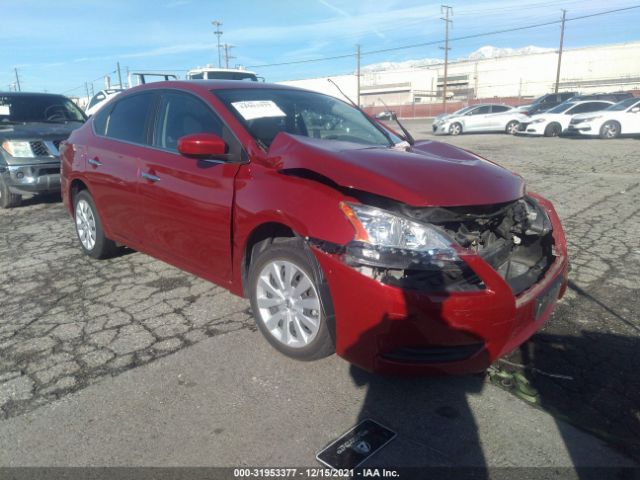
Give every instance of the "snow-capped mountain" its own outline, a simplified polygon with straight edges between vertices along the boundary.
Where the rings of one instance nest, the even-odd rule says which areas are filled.
[[[480,60],[515,55],[533,54],[554,51],[554,49],[534,46],[532,45],[519,48],[501,48],[488,45],[480,48],[471,53],[466,57],[454,59],[450,61],[475,60]],[[369,72],[385,70],[406,69],[420,67],[442,63],[442,58],[425,58],[423,59],[415,59],[398,62],[383,62],[367,65],[362,67],[362,71]]]

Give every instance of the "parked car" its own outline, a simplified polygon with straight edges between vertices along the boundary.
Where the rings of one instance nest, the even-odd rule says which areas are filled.
[[[378,120],[384,120],[389,121],[387,120],[392,120],[393,116],[396,113],[393,111],[382,111],[374,115],[374,118]]]
[[[550,202],[526,190],[521,176],[455,146],[433,141],[407,142],[351,105],[333,97],[288,86],[246,82],[186,81],[144,85],[123,93],[72,134],[62,151],[63,200],[74,221],[81,249],[92,258],[104,258],[116,253],[116,242],[161,259],[249,298],[258,328],[277,350],[296,359],[312,360],[335,352],[362,368],[390,373],[479,372],[500,356],[516,348],[542,326],[567,286],[567,249],[560,221]]]
[[[587,113],[576,115],[571,119],[568,130],[569,132],[576,133],[587,136],[598,136],[604,139],[609,139],[616,138],[622,135],[636,135],[640,134],[640,98],[636,97],[632,97],[615,104],[602,111],[591,113]]]
[[[566,132],[569,126],[572,116],[576,114],[594,112],[602,110],[612,105],[614,102],[606,101],[579,101],[569,100],[543,113],[537,114],[530,117],[523,115],[519,120],[519,126],[516,134],[553,137]]]
[[[59,149],[61,142],[67,138],[71,131],[81,125],[86,118],[80,109],[69,99],[60,95],[38,93],[14,92],[0,93],[0,207],[5,208],[14,207],[20,204],[23,195],[54,193],[60,191],[60,166]]]
[[[558,93],[549,93],[537,98],[529,105],[519,107],[519,109],[523,114],[531,116],[540,113],[547,111],[552,108],[578,95],[578,92],[560,92]]]
[[[107,100],[113,97],[123,91],[125,89],[117,88],[112,88],[108,89],[105,89],[98,92],[91,98],[85,109],[85,115],[90,116],[97,112],[101,107],[105,105]]]
[[[518,127],[518,120],[521,115],[516,108],[507,105],[499,104],[481,104],[464,108],[453,114],[434,121],[432,125],[433,133],[437,135],[442,134],[458,135],[462,133],[481,132],[505,132],[511,134],[515,133]]]

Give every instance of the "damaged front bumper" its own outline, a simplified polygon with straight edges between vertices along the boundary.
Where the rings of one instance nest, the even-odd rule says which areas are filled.
[[[491,265],[492,260],[478,255],[463,256],[465,266],[478,280],[472,289],[422,290],[410,286],[381,281],[346,263],[343,255],[317,247],[313,249],[326,277],[333,303],[336,331],[336,350],[338,355],[367,370],[393,374],[459,374],[482,371],[498,358],[519,346],[539,329],[552,312],[556,300],[564,294],[567,282],[568,262],[564,234],[559,220],[551,204],[539,197],[534,197],[547,213],[552,226],[553,256],[535,282],[527,285],[525,289],[509,283],[504,274]]]

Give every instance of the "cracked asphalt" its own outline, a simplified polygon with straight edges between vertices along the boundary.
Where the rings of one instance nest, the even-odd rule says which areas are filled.
[[[236,330],[256,328],[245,301],[210,283],[187,274],[145,255],[123,249],[122,255],[113,259],[96,262],[79,254],[72,224],[61,203],[54,198],[44,202],[34,197],[22,207],[0,212],[0,386],[0,406],[4,417],[17,415],[91,384],[102,378],[145,364],[209,337]]]
[[[219,287],[139,253],[124,249],[120,257],[97,262],[81,254],[72,223],[58,198],[29,198],[20,209],[0,210],[0,407],[2,418],[16,417],[102,380],[169,355],[211,337],[234,331],[255,330],[247,301],[233,296]],[[521,371],[537,391],[535,405],[605,440],[640,460],[640,303],[640,139],[622,139],[609,141],[555,138],[520,138],[491,134],[440,138],[482,155],[524,175],[529,188],[553,200],[566,230],[572,267],[570,287],[560,306],[541,332],[499,364],[506,372]],[[418,138],[432,138],[428,121],[410,121],[407,125]]]

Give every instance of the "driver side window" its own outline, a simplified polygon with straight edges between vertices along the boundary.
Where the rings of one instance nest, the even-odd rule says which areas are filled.
[[[172,151],[177,151],[178,139],[186,135],[200,133],[211,133],[223,137],[223,124],[207,105],[191,95],[178,92],[169,92],[163,94],[156,123],[153,146]]]
[[[470,112],[470,115],[475,115],[486,114],[490,113],[490,111],[491,107],[487,105],[483,106],[481,106],[475,109]]]

